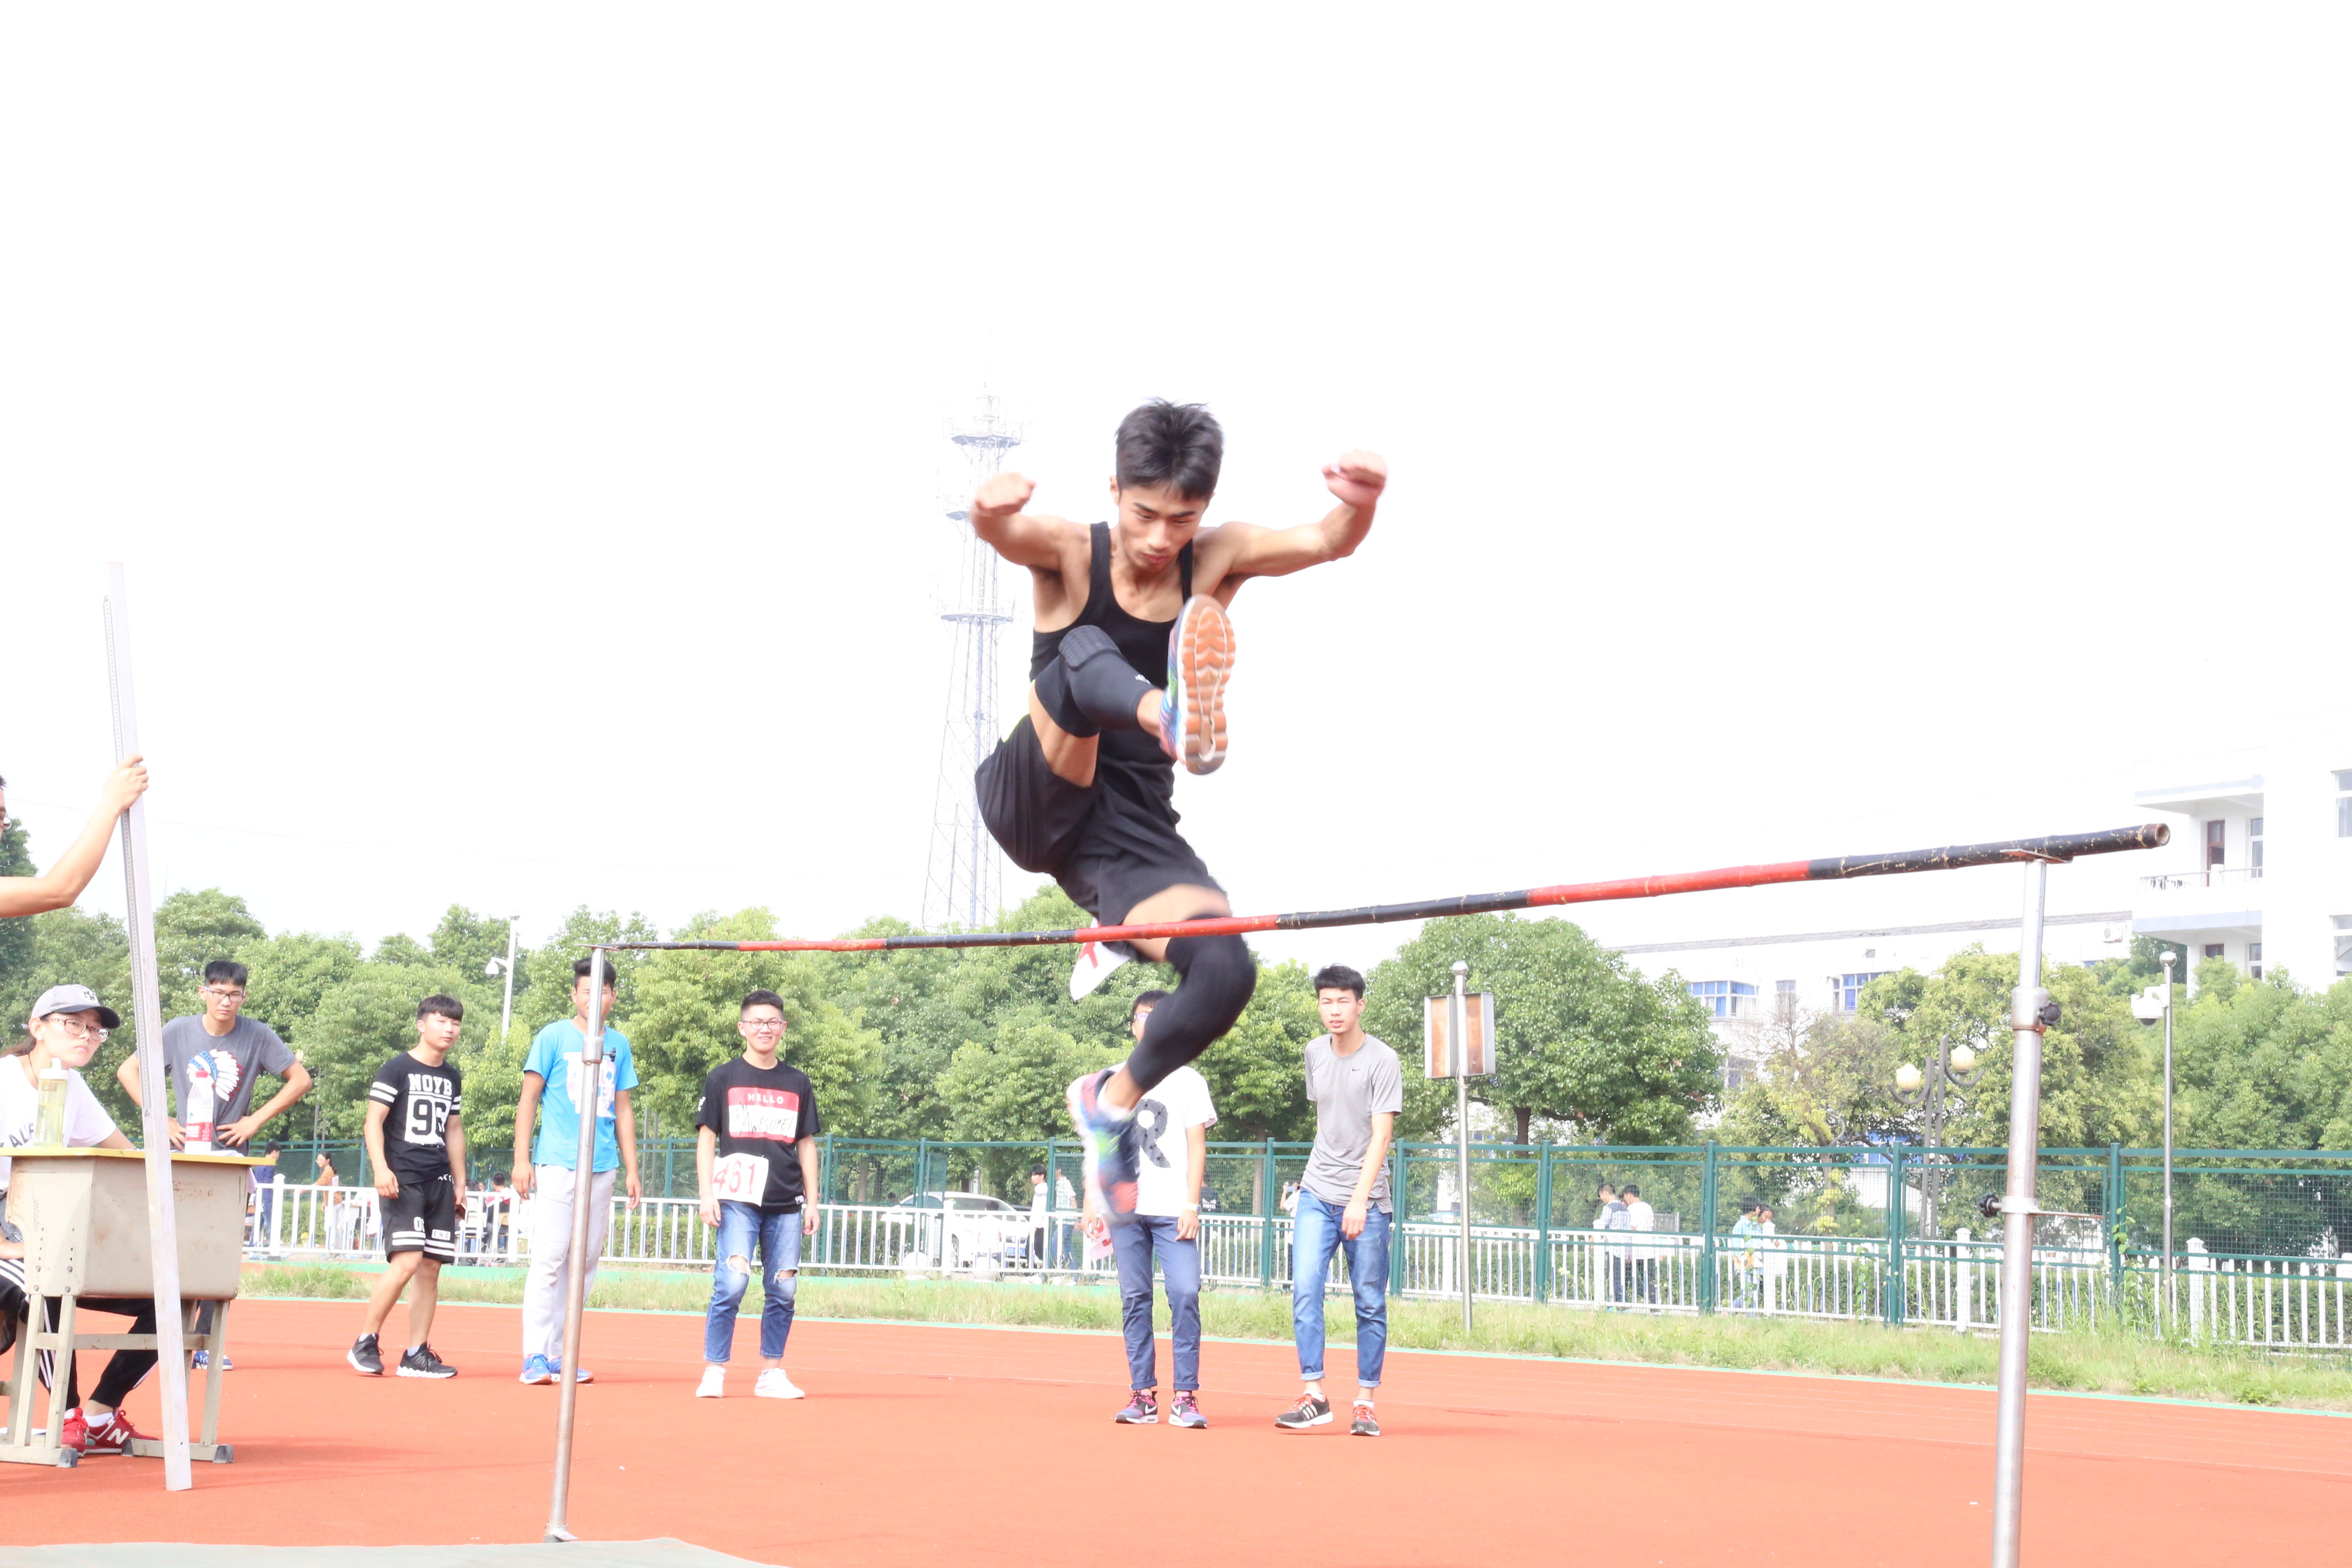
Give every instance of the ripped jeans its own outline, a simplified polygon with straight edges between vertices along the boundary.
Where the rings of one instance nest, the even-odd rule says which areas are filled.
[[[798,1209],[770,1213],[754,1205],[721,1200],[713,1289],[706,1319],[705,1362],[716,1365],[730,1362],[735,1321],[751,1276],[735,1264],[739,1258],[748,1265],[756,1247],[763,1278],[764,1302],[761,1321],[761,1354],[764,1360],[782,1361],[793,1320],[803,1238],[803,1215]]]

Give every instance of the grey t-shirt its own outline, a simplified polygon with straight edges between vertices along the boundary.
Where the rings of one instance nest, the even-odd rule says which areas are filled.
[[[202,1052],[211,1071],[215,1104],[212,1121],[222,1130],[250,1112],[258,1073],[264,1070],[282,1077],[294,1061],[292,1052],[268,1025],[241,1016],[228,1035],[215,1037],[205,1031],[201,1016],[190,1016],[172,1019],[163,1026],[161,1046],[172,1077],[173,1101],[177,1120],[188,1122],[188,1062]]]
[[[1402,1110],[1402,1079],[1398,1054],[1378,1038],[1367,1036],[1355,1052],[1340,1057],[1328,1035],[1310,1041],[1305,1048],[1306,1089],[1317,1110],[1317,1138],[1300,1182],[1304,1190],[1328,1204],[1344,1205],[1352,1199],[1371,1140],[1371,1117],[1376,1112]],[[1384,1160],[1370,1195],[1382,1212],[1391,1212],[1389,1170]]]

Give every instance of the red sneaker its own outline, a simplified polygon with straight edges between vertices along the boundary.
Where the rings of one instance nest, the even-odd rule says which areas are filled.
[[[81,1453],[89,1452],[89,1430],[79,1409],[76,1407],[67,1411],[62,1418],[59,1447]]]
[[[102,1426],[89,1430],[84,1453],[88,1455],[120,1455],[128,1451],[129,1446],[133,1440],[152,1440],[147,1435],[136,1432],[121,1410],[116,1409]]]

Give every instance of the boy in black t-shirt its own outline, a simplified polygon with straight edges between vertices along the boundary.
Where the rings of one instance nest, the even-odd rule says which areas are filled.
[[[740,1004],[738,1028],[745,1043],[742,1055],[710,1070],[698,1105],[697,1164],[702,1218],[718,1229],[718,1262],[706,1323],[706,1367],[696,1397],[720,1397],[739,1308],[749,1283],[755,1243],[766,1275],[760,1351],[765,1364],[753,1387],[756,1397],[803,1398],[781,1366],[793,1318],[803,1237],[816,1231],[818,1163],[815,1137],[822,1130],[808,1077],[777,1059],[785,1029],[782,999],[771,990],[754,990]]]
[[[376,1177],[388,1268],[379,1280],[366,1308],[364,1331],[346,1355],[352,1368],[377,1376],[384,1370],[376,1338],[392,1308],[413,1278],[417,1287],[410,1300],[408,1348],[395,1369],[401,1377],[447,1378],[457,1373],[430,1349],[427,1335],[437,1301],[437,1278],[442,1263],[455,1261],[457,1221],[464,1212],[465,1143],[461,1121],[461,1074],[445,1059],[457,1040],[463,1015],[462,1003],[437,994],[418,1004],[416,1046],[383,1065],[370,1086],[364,1138]]]

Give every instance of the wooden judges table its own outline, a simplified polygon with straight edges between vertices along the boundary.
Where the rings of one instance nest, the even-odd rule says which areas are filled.
[[[62,1359],[76,1350],[158,1349],[158,1334],[76,1333],[77,1309],[82,1301],[103,1312],[109,1300],[149,1298],[154,1294],[144,1152],[136,1150],[14,1149],[5,1216],[23,1235],[28,1320],[20,1326],[9,1382],[10,1414],[0,1461],[71,1467],[79,1456],[59,1446],[67,1383]],[[190,1458],[230,1463],[233,1449],[216,1439],[227,1309],[239,1289],[249,1168],[261,1162],[246,1156],[173,1153],[172,1157],[185,1351],[208,1351],[201,1440],[190,1442]],[[61,1360],[48,1400],[46,1433],[37,1443],[31,1429],[38,1351],[54,1351]],[[194,1332],[198,1302],[215,1303],[211,1333]],[[131,1454],[161,1458],[161,1441],[134,1441]]]

